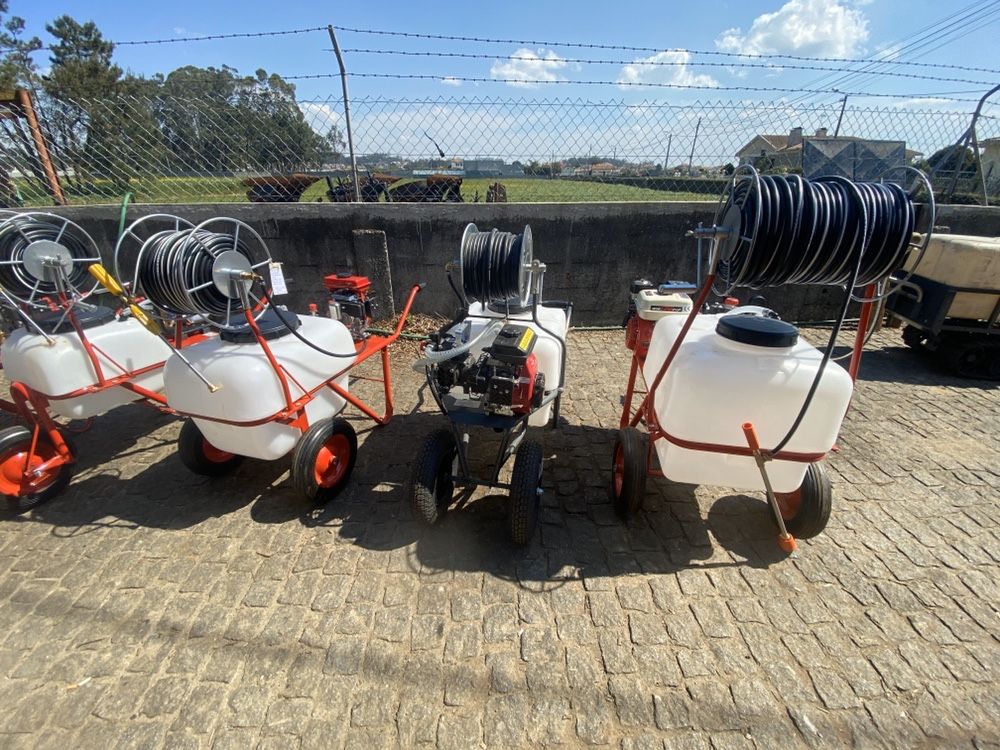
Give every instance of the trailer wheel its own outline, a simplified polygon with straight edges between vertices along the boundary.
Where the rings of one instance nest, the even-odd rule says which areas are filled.
[[[1000,379],[1000,347],[993,347],[977,341],[964,341],[958,340],[948,342],[947,346],[942,346],[941,352],[947,364],[954,373],[962,377],[988,379]]]
[[[235,454],[220,450],[209,443],[193,420],[188,419],[182,425],[177,444],[178,455],[182,463],[193,473],[204,476],[215,477],[223,476],[232,472],[242,463],[243,457]]]
[[[321,420],[309,427],[299,440],[293,452],[291,473],[293,486],[309,502],[326,502],[333,499],[345,487],[354,467],[357,453],[357,435],[351,424],[342,417]]]
[[[432,432],[424,441],[412,469],[410,481],[410,502],[414,515],[428,525],[434,525],[442,518],[453,499],[454,489],[453,473],[457,455],[457,447],[454,435],[451,429],[443,428]]]
[[[73,475],[75,463],[64,463],[44,471],[30,488],[24,486],[24,471],[32,439],[32,431],[21,425],[16,425],[0,430],[0,491],[9,510],[15,513],[23,513],[52,499],[68,485]],[[58,455],[57,449],[42,431],[30,462],[29,469],[33,469]],[[75,458],[77,450],[69,436],[64,434],[63,438]]]
[[[919,348],[927,337],[926,333],[913,325],[907,324],[902,331],[902,339],[905,344],[912,348]]]
[[[530,543],[538,524],[540,504],[539,490],[541,485],[543,466],[543,450],[539,443],[532,441],[525,441],[517,450],[512,472],[509,502],[509,528],[511,541],[518,546],[525,546]]]
[[[788,532],[799,538],[811,538],[820,534],[825,528],[829,520],[832,508],[832,490],[830,480],[824,465],[820,463],[813,463],[809,465],[801,486],[792,493],[775,493],[776,499]]]
[[[618,431],[613,451],[610,495],[616,511],[621,518],[626,519],[641,509],[643,504],[646,486],[648,454],[648,435],[632,427],[628,427]]]

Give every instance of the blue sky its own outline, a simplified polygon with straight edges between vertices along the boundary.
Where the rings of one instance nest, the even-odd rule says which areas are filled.
[[[80,20],[94,20],[109,39],[130,40],[333,25],[459,35],[579,41],[669,49],[783,52],[853,57],[871,54],[969,5],[962,1],[910,0],[903,15],[898,0],[751,0],[715,3],[642,1],[626,3],[590,2],[419,3],[387,1],[361,3],[235,2],[61,2],[50,0],[11,0],[11,12],[27,19],[28,31],[46,39],[44,23],[65,12]],[[402,40],[342,32],[341,46],[483,53],[496,57],[488,60],[410,58],[350,54],[348,67],[353,71],[426,73],[434,76],[507,77],[519,71],[571,79],[620,80],[624,66],[560,64],[558,58],[602,58],[629,61],[648,56],[640,53],[527,47],[541,62],[505,60],[524,46]],[[314,74],[334,71],[334,62],[323,32],[296,36],[117,48],[116,59],[125,67],[141,74],[165,72],[184,64],[211,65],[229,64],[247,72],[259,67],[285,74]],[[350,85],[355,95],[498,95],[584,96],[588,98],[677,99],[685,94],[668,90],[558,85],[528,87],[499,83],[451,85],[442,81],[401,81],[355,78]],[[798,88],[824,74],[818,72],[753,70],[736,74],[726,69],[691,65],[684,69],[638,69],[638,79]],[[997,68],[995,50],[999,13],[976,22],[981,28],[934,51],[925,48],[906,59]],[[977,89],[972,85],[896,79],[860,82],[858,90],[911,94]],[[337,92],[336,80],[300,81],[299,92],[306,99]],[[691,61],[725,62],[724,58],[694,57]],[[986,80],[987,74],[960,76]],[[773,98],[753,93],[752,99]]]
[[[341,47],[482,54],[484,59],[415,57],[347,52],[350,72],[424,74],[430,80],[400,80],[352,77],[349,84],[356,103],[355,131],[360,151],[389,151],[421,158],[435,154],[425,133],[437,135],[450,153],[511,158],[555,158],[603,153],[658,161],[696,147],[695,159],[724,164],[755,132],[787,133],[790,126],[834,129],[838,94],[802,95],[803,88],[829,88],[895,97],[851,96],[851,107],[899,108],[900,116],[847,113],[843,133],[898,140],[926,153],[954,141],[966,125],[974,103],[946,98],[977,99],[1000,74],[888,66],[891,71],[976,80],[976,84],[870,76],[844,80],[842,66],[825,62],[840,72],[795,70],[792,65],[732,68],[733,58],[688,53],[682,50],[856,58],[879,54],[905,61],[1000,69],[995,50],[1000,21],[1000,0],[908,0],[902,13],[899,0],[744,0],[737,2],[598,1],[473,3],[363,2],[143,2],[11,0],[11,12],[26,18],[29,33],[48,41],[43,24],[64,13],[96,23],[108,39],[118,41],[292,29],[324,25],[463,36],[594,43],[652,48],[647,52],[583,49],[547,44],[488,44],[396,38],[339,31]],[[115,60],[128,70],[147,75],[186,65],[231,65],[248,74],[260,67],[286,76],[334,73],[336,66],[325,31],[301,35],[116,47]],[[544,114],[537,108],[500,114],[463,106],[376,106],[364,103],[364,97],[427,99],[441,97],[621,101],[629,105],[600,118],[581,108]],[[338,79],[295,81],[304,112],[317,131],[341,120]],[[734,103],[734,109],[719,116],[696,107],[668,112],[644,107],[650,101],[675,105],[722,100]],[[647,82],[704,86],[687,90],[618,85]],[[732,86],[793,89],[775,93],[728,91]],[[920,110],[951,111],[953,117],[920,118]],[[767,112],[739,110],[750,103],[769,103]],[[577,63],[576,58],[613,60],[615,64]],[[575,83],[584,80],[609,81],[600,87]],[[36,59],[42,69],[48,61],[42,51]],[[810,111],[812,105],[832,105],[826,111]],[[534,84],[536,80],[567,81],[559,84]],[[996,114],[1000,95],[987,111]],[[481,78],[487,81],[459,81],[452,78]],[[492,127],[480,127],[486,116]]]

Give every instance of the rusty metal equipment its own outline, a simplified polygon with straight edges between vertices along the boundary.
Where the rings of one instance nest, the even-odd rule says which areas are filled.
[[[29,133],[35,149],[39,166],[44,178],[51,197],[55,205],[65,205],[66,201],[42,131],[30,92],[21,87],[11,91],[0,92],[0,119],[24,119],[27,124]]]

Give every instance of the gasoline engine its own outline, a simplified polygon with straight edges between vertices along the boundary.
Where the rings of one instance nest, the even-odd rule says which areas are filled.
[[[541,406],[545,391],[545,374],[539,371],[537,358],[533,351],[538,334],[529,326],[507,324],[500,329],[492,343],[475,360],[467,351],[441,363],[435,373],[435,379],[442,393],[447,393],[459,386],[466,395],[479,400],[480,407],[489,414],[524,415]],[[455,333],[446,333],[436,342],[438,351],[448,351],[456,346],[458,339]]]
[[[369,293],[372,282],[366,277],[341,272],[324,276],[324,285],[330,293],[329,306],[329,317],[342,322],[350,331],[355,341],[359,341],[366,337],[366,328],[371,324],[376,304]]]
[[[697,291],[697,287],[686,282],[670,281],[657,285],[645,279],[636,279],[630,285],[630,293],[627,312],[622,325],[626,330],[626,345],[629,350],[640,352],[643,357],[648,350],[654,327],[658,320],[669,315],[688,314],[692,307],[692,301],[687,292]]]

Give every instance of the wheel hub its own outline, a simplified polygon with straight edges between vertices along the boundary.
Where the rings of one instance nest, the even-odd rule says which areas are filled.
[[[616,497],[622,494],[624,483],[624,451],[620,443],[615,448],[613,466],[613,484]]]
[[[345,435],[337,434],[328,439],[318,451],[314,466],[315,481],[320,487],[327,488],[334,486],[340,482],[345,474],[349,463],[350,451],[350,445]]]
[[[793,519],[798,515],[802,501],[802,495],[801,488],[789,493],[775,493],[775,497],[783,520],[787,521]]]
[[[202,445],[202,451],[205,458],[214,463],[223,463],[232,459],[235,454],[219,449],[214,446],[203,438]]]
[[[41,490],[56,480],[61,466],[51,466],[39,474],[35,474],[37,468],[56,455],[39,444],[34,454],[28,459],[29,445],[16,448],[0,457],[0,493],[10,496],[17,496]],[[27,460],[27,471],[24,470]]]

